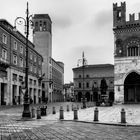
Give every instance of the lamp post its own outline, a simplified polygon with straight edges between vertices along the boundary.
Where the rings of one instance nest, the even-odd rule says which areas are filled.
[[[26,16],[26,18],[21,17],[17,17],[15,20],[15,30],[16,28],[16,23],[20,24],[18,25],[24,24],[25,28],[26,40],[26,60],[25,75],[25,87],[24,102],[24,107],[22,115],[22,118],[31,118],[30,106],[28,90],[28,68],[29,70],[28,65],[28,43],[29,29],[29,25],[31,24],[28,24],[33,22],[29,19],[33,16],[31,15],[29,15],[28,5],[28,1],[27,3]]]
[[[82,98],[83,108],[86,108],[86,104],[85,91],[85,79],[84,74],[85,76],[84,72],[85,74],[85,66],[87,63],[87,61],[84,56],[84,52],[83,51],[82,58],[83,59],[78,59],[78,65],[77,63],[78,67],[81,62],[82,64],[82,71],[83,77],[82,75],[83,80],[82,78],[83,87],[82,85],[83,89],[81,90],[83,90],[82,94]]]

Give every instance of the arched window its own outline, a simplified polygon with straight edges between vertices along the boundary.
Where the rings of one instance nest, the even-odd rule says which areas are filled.
[[[79,83],[79,88],[81,88],[81,83]]]
[[[88,89],[89,87],[89,83],[87,81],[86,86]]]
[[[46,29],[46,22],[44,20],[43,25],[43,31],[47,30]]]
[[[81,78],[81,75],[79,75],[79,78]]]

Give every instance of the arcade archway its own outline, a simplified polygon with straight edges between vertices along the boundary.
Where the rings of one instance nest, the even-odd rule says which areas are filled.
[[[133,72],[129,74],[126,78],[124,82],[124,102],[127,103],[135,103],[140,102],[140,75],[135,72]]]
[[[90,93],[88,92],[86,92],[85,97],[87,100],[88,103],[90,100]]]
[[[82,94],[82,92],[78,92],[78,99],[77,97],[78,102],[81,102]]]

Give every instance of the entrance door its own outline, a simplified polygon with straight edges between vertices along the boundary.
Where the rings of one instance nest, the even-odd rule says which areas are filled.
[[[133,72],[129,74],[126,78],[124,84],[124,102],[127,103],[133,103],[140,102],[140,75],[135,72]]]

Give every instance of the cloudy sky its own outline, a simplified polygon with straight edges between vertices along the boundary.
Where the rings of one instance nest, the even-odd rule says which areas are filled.
[[[114,40],[112,28],[113,20],[112,4],[116,2],[120,5],[120,0],[28,0],[29,4],[29,8],[30,14],[49,14],[52,20],[52,52],[53,57],[56,61],[60,61],[64,62],[65,66],[65,83],[73,81],[73,75],[72,68],[77,66],[78,59],[82,58],[82,52],[85,51],[85,56],[89,64],[100,64],[109,63],[113,64],[114,61],[113,56]],[[4,18],[8,20],[14,26],[14,21],[17,16],[25,17],[26,5],[27,0],[1,0],[0,18]],[[137,17],[137,13],[140,12],[140,0],[125,0],[127,9],[127,19],[129,13],[136,13],[136,19]],[[32,35],[32,32],[29,34]],[[22,33],[22,28],[21,31]]]

